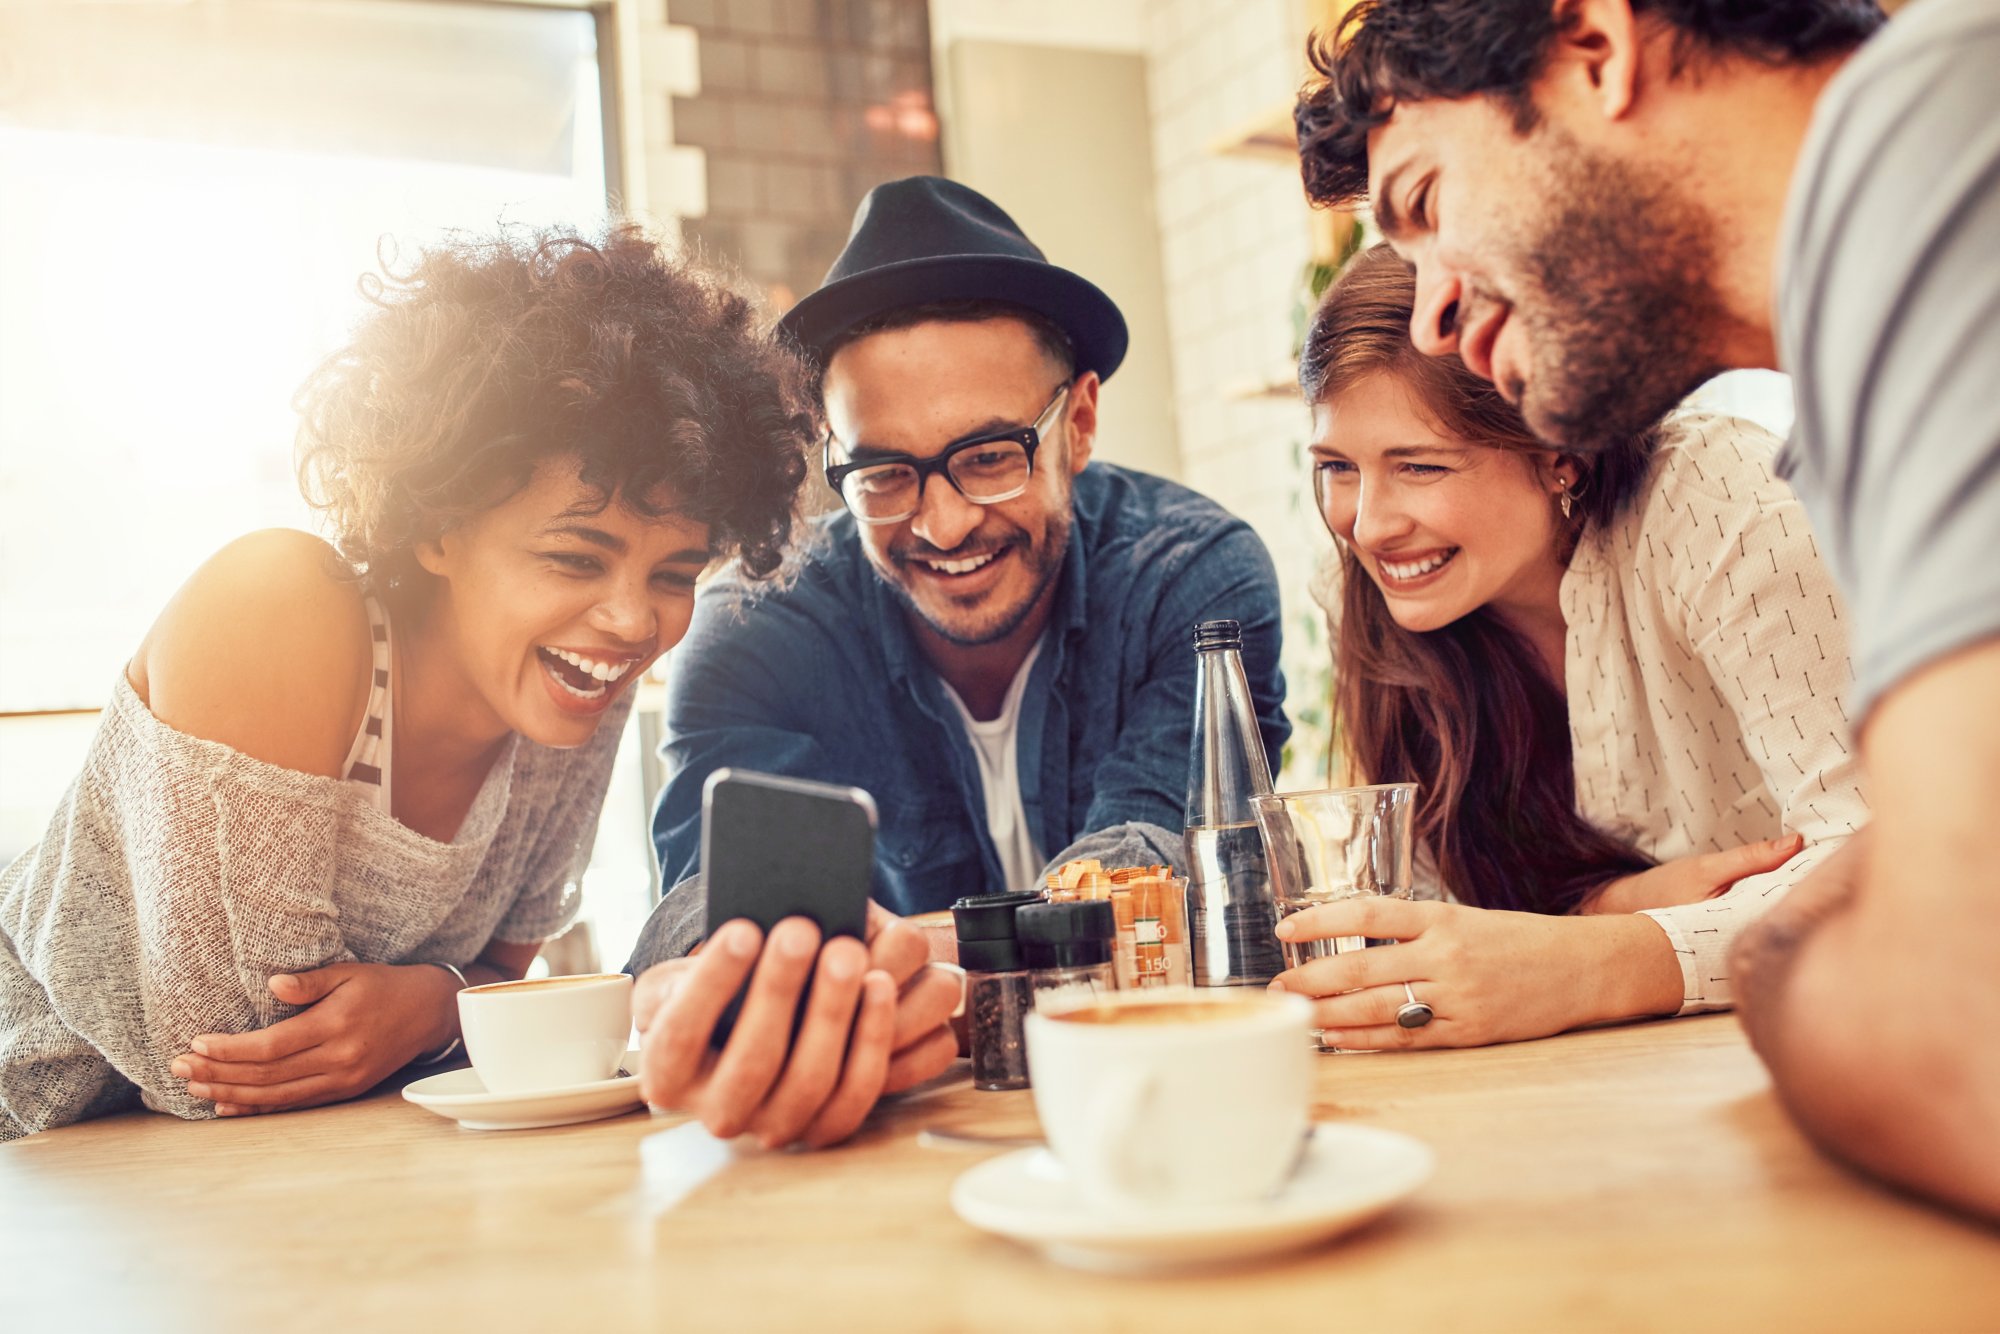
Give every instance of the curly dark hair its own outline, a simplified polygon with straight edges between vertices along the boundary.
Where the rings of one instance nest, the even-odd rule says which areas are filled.
[[[1553,0],[1360,0],[1331,31],[1317,32],[1308,44],[1308,58],[1321,77],[1303,88],[1294,112],[1305,191],[1317,203],[1340,206],[1366,198],[1368,186],[1367,135],[1389,119],[1395,103],[1489,95],[1511,112],[1518,134],[1533,128],[1538,118],[1529,93],[1565,20]],[[1747,5],[1738,0],[1631,0],[1634,13],[1669,24],[1674,36],[1674,71],[1711,56],[1728,53],[1776,65],[1806,63],[1851,51],[1879,28],[1885,16],[1876,0],[1771,0]]]
[[[388,259],[360,285],[375,307],[347,345],[322,362],[298,393],[297,473],[307,501],[328,517],[336,547],[357,576],[379,590],[416,571],[414,547],[527,486],[537,463],[554,456],[577,456],[584,485],[649,519],[671,513],[708,524],[712,554],[737,557],[751,576],[766,577],[783,567],[793,536],[812,425],[800,361],[758,330],[757,309],[718,275],[664,251],[636,225],[617,222],[595,240],[569,230],[505,229],[493,236],[452,235],[399,272]]]

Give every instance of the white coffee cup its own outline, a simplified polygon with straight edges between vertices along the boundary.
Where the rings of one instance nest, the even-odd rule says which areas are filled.
[[[625,1054],[632,1025],[631,1008],[632,976],[619,973],[518,980],[471,987],[457,993],[462,1037],[472,1065],[489,1093],[523,1093],[599,1082],[615,1075]]]
[[[1111,1207],[1217,1204],[1267,1197],[1281,1185],[1297,1161],[1309,1124],[1312,1074],[1311,1005],[1302,995],[1230,988],[1160,988],[1121,993],[1089,1003],[1026,1016],[1025,1035],[1035,1104],[1052,1149],[1087,1200]]]

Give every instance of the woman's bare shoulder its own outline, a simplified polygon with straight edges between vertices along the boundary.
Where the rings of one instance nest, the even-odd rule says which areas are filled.
[[[372,663],[369,625],[362,591],[327,543],[302,531],[271,529],[239,537],[202,565],[161,612],[127,669],[132,685],[158,719],[179,731],[227,745],[258,760],[302,772],[336,777],[365,710]]]

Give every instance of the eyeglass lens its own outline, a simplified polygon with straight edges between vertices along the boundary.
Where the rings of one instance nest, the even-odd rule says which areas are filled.
[[[1014,497],[1026,486],[1030,470],[1028,451],[1018,440],[1002,440],[978,444],[951,455],[945,469],[962,494],[976,503],[990,503]],[[901,462],[852,471],[843,478],[842,489],[847,503],[863,518],[913,513],[919,506],[917,468]]]

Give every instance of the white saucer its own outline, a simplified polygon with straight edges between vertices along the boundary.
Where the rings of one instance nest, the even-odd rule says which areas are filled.
[[[472,1130],[517,1130],[569,1125],[614,1116],[643,1104],[637,1076],[622,1073],[612,1079],[521,1094],[489,1094],[476,1072],[469,1067],[431,1076],[404,1087],[403,1096],[413,1103]],[[637,1070],[638,1053],[628,1052],[623,1069]]]
[[[951,1193],[952,1208],[968,1223],[1034,1247],[1059,1264],[1096,1271],[1132,1272],[1228,1262],[1300,1248],[1360,1225],[1411,1193],[1432,1174],[1433,1154],[1423,1143],[1395,1131],[1320,1121],[1293,1177],[1270,1199],[1225,1205],[1177,1206],[1108,1210],[1084,1202],[1056,1159],[1044,1148],[1024,1149],[986,1162],[961,1175]]]

